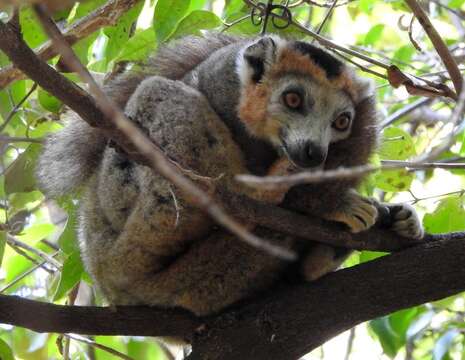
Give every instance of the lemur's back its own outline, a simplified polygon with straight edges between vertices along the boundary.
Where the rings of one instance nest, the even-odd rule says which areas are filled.
[[[70,192],[86,181],[95,171],[100,163],[107,141],[99,130],[91,127],[73,112],[68,112],[64,117],[64,129],[48,138],[45,144],[43,153],[39,160],[37,173],[41,188],[50,195],[57,196]],[[104,90],[111,99],[123,109],[124,109],[130,97],[143,80],[151,76],[158,75],[169,79],[180,80],[189,72],[195,68],[217,50],[232,43],[240,41],[240,38],[221,34],[208,34],[204,37],[190,36],[160,48],[156,55],[137,71],[128,71],[120,75],[104,86]]]

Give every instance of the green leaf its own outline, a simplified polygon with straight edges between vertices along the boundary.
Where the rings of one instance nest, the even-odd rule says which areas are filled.
[[[200,30],[212,29],[218,27],[222,24],[221,20],[213,13],[208,11],[202,10],[195,10],[181,20],[176,29],[169,37],[169,39],[172,39],[192,34],[200,35]]]
[[[7,343],[1,339],[0,340],[0,359],[3,360],[15,360],[13,353],[11,349]]]
[[[173,33],[176,28],[176,26],[186,13],[190,5],[190,0],[158,0],[155,8],[154,19],[154,28],[156,37],[158,44],[168,39],[171,33]]]
[[[359,9],[363,12],[369,15],[371,15],[372,7],[373,9],[373,4],[374,0],[360,0],[359,3]]]
[[[414,178],[414,174],[409,172],[404,169],[399,170],[384,170],[379,173],[375,176],[375,186],[380,189],[384,191],[397,192],[404,191],[410,188],[412,182]]]
[[[448,3],[448,5],[449,7],[458,9],[462,7],[463,4],[465,4],[465,0],[450,0]]]
[[[62,271],[61,271],[59,284],[52,301],[56,301],[64,297],[81,279],[82,274],[84,270],[79,251],[75,251],[68,256],[64,261]]]
[[[452,196],[440,201],[434,212],[425,215],[423,219],[423,224],[427,233],[437,233],[459,231],[465,230],[465,212],[463,204],[463,197],[456,196]]]
[[[402,340],[395,332],[390,325],[388,317],[381,317],[383,318],[376,319],[369,322],[369,327],[375,334],[378,338],[385,354],[392,358],[394,358],[399,350],[404,344]]]
[[[50,94],[46,91],[42,89],[38,89],[38,99],[41,106],[48,111],[55,113],[58,113],[61,108],[62,104],[58,99]]]
[[[74,252],[79,251],[79,248],[76,234],[77,222],[77,206],[73,203],[72,199],[69,198],[59,202],[59,204],[66,212],[68,216],[65,228],[60,237],[58,241],[60,248],[63,252],[67,254],[71,254]]]
[[[416,155],[415,145],[412,138],[410,134],[399,128],[390,126],[383,130],[383,134],[382,143],[379,151],[380,157],[383,160],[387,159],[394,160],[403,160],[407,159],[412,156]]]
[[[411,323],[406,333],[407,340],[408,339],[413,339],[417,337],[419,335],[430,325],[433,318],[435,314],[434,311],[428,311],[422,314]]]
[[[4,231],[0,231],[0,267],[1,267],[3,259],[6,243],[6,232]],[[1,355],[1,350],[0,353]]]
[[[20,12],[20,18],[21,32],[25,40],[29,47],[34,48],[46,41],[48,38],[44,32],[41,25],[37,20],[32,8],[28,7],[29,8],[23,8]]]
[[[396,127],[389,127],[384,130],[383,135],[382,144],[379,151],[380,158],[383,160],[387,159],[392,160],[404,160],[416,154],[414,143],[412,138],[408,133],[401,129]],[[382,190],[396,192],[409,189],[414,176],[414,174],[404,169],[399,170],[388,170],[382,171],[375,176],[375,186]]]
[[[33,244],[47,237],[52,234],[55,230],[55,225],[48,223],[50,224],[39,224],[31,226],[25,229],[21,235],[17,235],[18,240],[26,243]]]
[[[124,60],[129,61],[136,61],[145,60],[150,52],[151,52],[156,48],[156,44],[155,35],[153,28],[149,28],[142,31],[138,32],[131,38],[127,42],[121,52],[115,60],[116,61],[120,61]]]
[[[381,252],[371,251],[367,251],[365,250],[360,253],[360,259],[359,257],[360,263],[363,263],[371,261],[383,256],[387,255],[387,253]]]
[[[130,37],[131,28],[138,17],[141,11],[144,3],[140,1],[118,20],[118,23],[114,26],[104,28],[103,32],[108,38],[108,40],[105,47],[104,56],[107,64],[118,55],[122,48],[129,39]]]
[[[453,344],[454,340],[459,336],[461,335],[460,331],[456,329],[451,329],[442,335],[435,344],[433,351],[433,360],[442,360],[448,352]]]
[[[9,194],[17,192],[28,192],[35,189],[35,184],[34,169],[36,160],[40,152],[41,145],[37,144],[31,144],[14,162],[7,170],[5,173],[5,192]]]
[[[244,7],[244,1],[242,0],[230,0],[227,4],[224,14],[224,18],[227,18],[236,13],[242,12],[242,11]]]
[[[186,13],[190,13],[191,11],[204,9],[207,1],[205,0],[191,0],[189,8]]]
[[[413,46],[409,45],[404,45],[397,49],[393,56],[394,59],[400,61],[408,63],[410,62],[412,57],[415,53],[415,50]]]
[[[366,45],[372,45],[376,43],[381,37],[385,26],[382,24],[377,24],[371,28],[365,36],[364,43]]]

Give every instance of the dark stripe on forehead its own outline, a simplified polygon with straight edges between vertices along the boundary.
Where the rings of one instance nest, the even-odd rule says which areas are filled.
[[[307,43],[299,41],[294,41],[294,49],[303,54],[308,56],[320,67],[325,71],[328,78],[330,79],[341,75],[343,68],[343,63],[325,51],[319,48]]]

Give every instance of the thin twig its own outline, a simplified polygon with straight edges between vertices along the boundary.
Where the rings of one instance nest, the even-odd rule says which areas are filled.
[[[12,119],[18,110],[24,103],[35,90],[38,87],[37,83],[34,83],[29,91],[14,107],[8,115],[4,122],[0,127],[0,133],[3,132],[3,131]]]
[[[332,3],[332,4],[327,11],[324,18],[323,19],[316,31],[317,34],[320,34],[324,26],[331,16],[333,11],[337,4],[338,0],[334,0]]]
[[[52,265],[58,269],[62,269],[62,264],[58,261],[48,254],[38,249],[18,240],[11,235],[7,234],[6,240],[8,244],[19,247],[32,253],[38,256],[48,263]]]
[[[355,333],[356,327],[350,328],[346,351],[344,358],[344,360],[349,360],[351,355],[354,342],[355,338]]]
[[[320,7],[329,8],[333,6],[334,2],[330,3],[328,2],[324,3],[320,3],[316,1],[310,0],[303,0],[303,2],[308,4],[312,6]],[[345,1],[340,3],[336,5],[335,6],[335,7],[339,7],[347,5],[357,0],[347,0]]]
[[[412,161],[419,162],[423,162],[430,161],[437,158],[442,153],[450,148],[453,144],[457,135],[461,130],[464,119],[465,109],[465,88],[459,95],[456,105],[453,111],[451,116],[450,123],[453,127],[453,129],[443,142],[431,150],[430,152],[420,156]]]
[[[4,286],[4,287],[0,289],[0,293],[3,293],[10,288],[14,286],[26,277],[32,273],[46,264],[47,264],[47,261],[42,261],[42,262],[36,265],[30,269],[18,276],[9,283]],[[58,251],[57,251],[50,256],[54,257],[59,253]]]
[[[289,187],[302,184],[318,183],[344,179],[352,179],[373,172],[386,170],[409,169],[430,169],[434,168],[455,169],[465,169],[465,163],[444,163],[442,162],[430,163],[409,161],[383,160],[381,166],[367,165],[356,166],[347,168],[343,167],[330,170],[304,171],[295,174],[283,176],[264,176],[264,177],[246,174],[236,176],[236,180],[244,183],[252,187],[258,187],[262,189],[272,189],[284,187]]]
[[[25,142],[34,143],[42,143],[43,141],[43,139],[42,138],[38,138],[20,137],[12,137],[0,135],[0,142],[7,143]]]
[[[415,15],[430,39],[444,65],[448,71],[455,88],[457,95],[462,91],[463,83],[463,79],[457,64],[443,40],[431,22],[426,13],[418,3],[416,0],[405,0],[405,1]]]
[[[460,197],[464,195],[465,193],[465,189],[461,189],[461,190],[454,191],[441,194],[435,195],[419,198],[413,194],[414,193],[410,190],[408,190],[408,191],[413,198],[411,201],[412,204],[415,204],[421,201],[429,200],[448,196],[457,195]]]
[[[121,131],[143,157],[148,160],[153,169],[191,196],[191,201],[209,213],[216,221],[248,244],[284,259],[292,260],[297,257],[292,251],[272,244],[252,234],[243,226],[233,219],[207,194],[198,187],[189,179],[181,174],[179,170],[153,142],[134,124],[127,119],[124,114],[117,106],[101,89],[92,77],[89,72],[81,63],[63,37],[60,31],[40,5],[35,5],[34,9],[44,29],[49,35],[69,67],[74,70],[89,87],[90,91],[101,110],[117,129]]]
[[[116,24],[119,18],[141,0],[111,0],[106,3],[86,16],[79,19],[62,32],[65,37],[68,44],[73,45],[79,41],[89,36],[105,26],[111,26]],[[17,80],[24,78],[24,74],[16,67],[12,65],[0,69],[0,90],[4,88],[11,83]],[[48,60],[59,54],[50,40],[39,47],[36,51],[37,56],[43,60]]]
[[[39,261],[34,258],[28,254],[23,250],[19,247],[11,243],[8,243],[9,246],[17,253],[21,256],[22,256],[34,264],[37,265],[50,274],[53,274],[55,271],[48,268]]]
[[[437,162],[421,163],[409,161],[391,160],[383,160],[380,162],[384,165],[405,167],[407,169],[432,169],[436,168],[447,169],[465,169],[465,163],[451,163]]]
[[[413,102],[407,105],[388,116],[380,125],[381,128],[385,128],[385,127],[389,126],[402,117],[414,111],[415,110],[432,102],[434,100],[431,98],[420,98],[420,99]]]
[[[66,337],[73,340],[84,343],[90,346],[104,351],[115,356],[115,357],[126,360],[135,360],[135,359],[114,349],[104,345],[98,343],[86,337],[73,334],[64,334],[62,335]]]

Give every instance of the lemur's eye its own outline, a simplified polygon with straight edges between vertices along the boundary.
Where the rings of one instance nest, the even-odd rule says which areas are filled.
[[[351,117],[350,113],[342,113],[333,121],[332,126],[334,128],[339,131],[344,131],[348,129],[351,123]]]
[[[286,106],[290,108],[291,109],[296,109],[300,108],[302,104],[302,100],[301,95],[296,92],[287,92],[283,94],[283,100]]]

